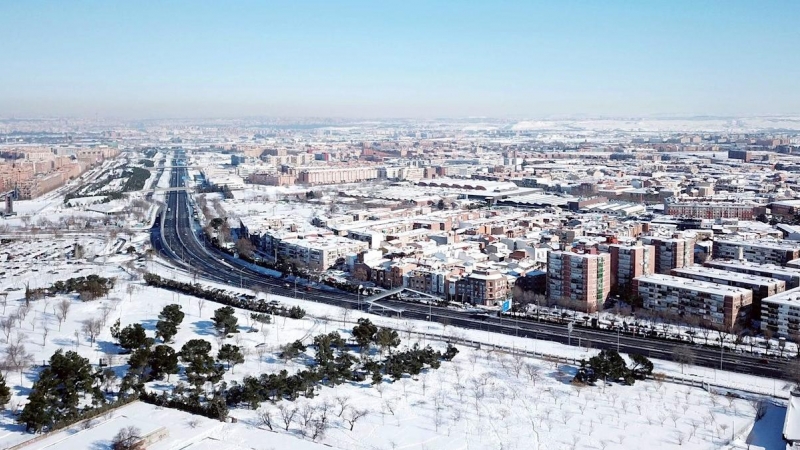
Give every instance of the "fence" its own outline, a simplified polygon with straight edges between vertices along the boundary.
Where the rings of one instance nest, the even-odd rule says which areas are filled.
[[[490,351],[499,351],[513,355],[517,355],[557,362],[561,364],[580,365],[580,360],[560,355],[534,351],[495,344],[491,344],[480,341],[462,338],[457,336],[445,336],[441,334],[433,334],[429,333],[395,329],[399,333],[417,336],[430,340],[462,345],[478,349],[486,349]],[[701,388],[711,392],[715,389],[727,391],[733,390],[756,395],[763,395],[778,399],[785,400],[789,398],[789,393],[779,392],[775,389],[771,392],[767,389],[759,389],[751,385],[745,386],[709,382],[704,380],[673,375],[657,374],[649,378],[656,379],[666,382]],[[355,321],[334,319],[327,316],[328,320],[349,324],[358,325]],[[315,319],[322,319],[322,317],[308,316]]]

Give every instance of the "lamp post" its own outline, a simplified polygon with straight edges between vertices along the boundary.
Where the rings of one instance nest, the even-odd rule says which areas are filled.
[[[360,298],[363,287],[363,285],[359,285],[358,288],[357,294],[357,298],[358,308],[360,312],[362,310]]]

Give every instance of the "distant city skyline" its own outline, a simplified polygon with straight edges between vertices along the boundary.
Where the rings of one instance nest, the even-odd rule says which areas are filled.
[[[800,114],[800,61],[796,57],[800,34],[795,22],[800,10],[799,1],[707,1],[633,2],[612,0],[604,2],[476,1],[452,2],[236,2],[232,4],[199,1],[149,2],[68,2],[40,1],[0,3],[0,40],[5,43],[0,79],[0,117],[54,117],[180,118],[267,116],[375,118],[606,116],[742,116]]]

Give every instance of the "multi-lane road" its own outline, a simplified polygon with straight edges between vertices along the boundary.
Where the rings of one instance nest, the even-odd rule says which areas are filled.
[[[188,193],[184,191],[167,192],[166,202],[151,232],[153,247],[165,257],[203,278],[233,286],[243,285],[247,287],[290,297],[297,296],[298,292],[294,285],[287,287],[285,280],[270,277],[239,263],[232,257],[204,244],[200,230],[193,223]],[[569,335],[566,325],[511,320],[504,318],[490,317],[483,320],[473,318],[464,312],[422,304],[383,299],[379,303],[403,310],[402,316],[409,319],[432,320],[453,326],[523,337],[543,339],[573,345],[591,343],[592,347],[616,349],[624,353],[638,353],[655,358],[670,360],[677,344],[656,339],[623,335],[606,330],[577,328]],[[766,360],[748,355],[698,346],[694,348],[694,364],[743,373],[787,379],[787,363],[774,359]],[[308,290],[304,287],[299,293],[305,300],[329,304],[352,309],[360,307],[363,303],[353,294],[312,288]],[[185,187],[186,172],[180,152],[171,166],[171,187]]]

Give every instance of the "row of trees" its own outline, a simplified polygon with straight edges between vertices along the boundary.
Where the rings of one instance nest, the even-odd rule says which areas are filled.
[[[241,298],[233,296],[219,290],[204,289],[199,283],[186,283],[161,277],[151,273],[146,273],[143,278],[147,285],[185,294],[208,300],[225,305],[257,312],[270,314],[297,319],[303,318],[306,314],[305,310],[297,306],[287,308],[282,305],[277,306],[269,304],[264,299],[246,298]]]
[[[60,280],[56,282],[48,288],[31,288],[26,285],[25,296],[26,303],[34,300],[38,300],[47,296],[51,296],[60,294],[79,293],[82,300],[93,300],[107,295],[113,288],[115,284],[115,279],[102,277],[95,274],[91,275],[71,278],[64,281]]]
[[[429,346],[421,349],[416,343],[411,349],[398,352],[393,350],[401,344],[396,331],[384,328],[378,330],[367,320],[363,320],[353,329],[353,335],[361,350],[361,359],[349,351],[346,341],[336,332],[314,336],[311,346],[315,351],[313,367],[291,375],[285,370],[271,374],[263,374],[258,377],[245,377],[241,383],[234,382],[225,394],[229,406],[244,404],[254,409],[263,401],[275,402],[283,399],[293,401],[301,395],[310,398],[314,396],[316,386],[333,386],[349,381],[364,381],[369,374],[373,385],[381,384],[385,375],[399,381],[405,375],[417,376],[427,367],[438,369],[442,361],[451,361],[459,351],[450,344],[444,353],[434,350]],[[281,355],[284,359],[294,358],[307,351],[307,347],[297,340],[285,346]],[[374,359],[368,352],[370,343],[385,344],[389,355],[384,359]]]

